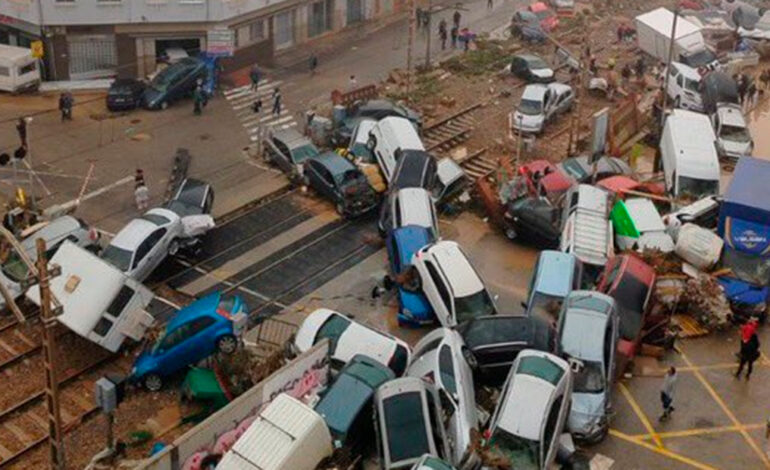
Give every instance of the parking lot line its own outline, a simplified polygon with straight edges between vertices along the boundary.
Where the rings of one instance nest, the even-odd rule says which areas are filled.
[[[618,385],[621,392],[629,403],[633,410],[644,426],[658,447],[663,448],[663,444],[660,438],[654,429],[651,423],[628,389],[623,383],[619,383]]]
[[[698,379],[717,403],[741,434],[763,463],[765,468],[770,469],[770,462],[764,452],[760,449],[756,443],[746,431],[742,424],[736,417],[713,387],[709,383],[700,371],[696,369],[692,371]],[[693,364],[689,359],[685,353],[681,351],[680,355],[687,366],[693,366]]]
[[[614,429],[610,429],[609,433],[614,436],[647,449],[671,459],[691,466],[703,470],[718,470],[713,467],[676,453],[669,450],[663,447],[657,447],[644,441],[625,434]]]
[[[766,424],[764,423],[757,423],[753,424],[736,426],[723,426],[703,428],[697,428],[666,432],[656,433],[662,439],[685,437],[732,432],[739,432],[742,430],[754,431],[753,430],[765,428]],[[644,440],[648,440],[652,438],[652,436],[648,434],[637,434],[629,436],[631,437]]]

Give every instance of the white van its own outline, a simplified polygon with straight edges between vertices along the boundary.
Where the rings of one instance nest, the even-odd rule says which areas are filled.
[[[672,62],[669,72],[669,77],[667,89],[668,96],[672,101],[675,108],[679,108],[702,112],[703,110],[703,104],[700,91],[701,76],[697,70],[682,63],[676,62]]]
[[[5,91],[13,93],[29,90],[36,90],[40,84],[41,78],[37,59],[32,56],[30,49],[0,44],[0,91]]]
[[[720,193],[720,169],[716,146],[716,138],[708,116],[686,110],[676,109],[671,112],[666,119],[662,137],[660,143],[660,148],[666,187],[669,193],[676,198],[686,194],[697,198]]]
[[[413,124],[408,119],[392,116],[380,120],[370,131],[367,146],[374,154],[386,180],[390,183],[394,172],[399,153],[404,150],[416,150],[425,151],[424,146]]]
[[[216,467],[217,470],[314,470],[323,459],[331,455],[333,451],[331,434],[323,418],[310,407],[287,394],[280,394],[264,409],[244,433],[226,453]]]
[[[59,322],[79,335],[99,345],[112,352],[117,352],[123,342],[127,337],[139,342],[155,319],[145,309],[154,297],[153,293],[147,288],[97,256],[66,239],[56,253],[50,260],[50,264],[61,266],[61,274],[50,280],[50,291],[61,304],[64,312],[56,318]],[[39,288],[30,288],[25,295],[36,305],[40,305]]]
[[[584,264],[602,268],[614,254],[613,227],[609,219],[610,210],[609,193],[602,189],[586,184],[571,187],[567,195],[564,210],[560,247],[561,251],[575,256]]]

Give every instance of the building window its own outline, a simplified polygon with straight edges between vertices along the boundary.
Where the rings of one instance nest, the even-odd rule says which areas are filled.
[[[74,4],[75,0],[55,0],[55,3],[60,4]]]
[[[10,75],[10,70],[9,68],[4,66],[0,66],[0,76],[9,77]]]
[[[279,13],[274,16],[274,37],[276,49],[286,48],[294,44],[294,39],[295,9]]]
[[[334,0],[319,0],[312,3],[308,6],[308,36],[311,37],[317,36],[332,29],[334,5]]]
[[[264,20],[259,20],[255,22],[248,25],[249,32],[249,41],[253,43],[266,39],[265,30],[265,24]]]

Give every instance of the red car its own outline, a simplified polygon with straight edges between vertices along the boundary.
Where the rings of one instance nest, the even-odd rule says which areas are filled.
[[[635,255],[623,254],[614,257],[608,261],[598,283],[597,290],[614,298],[620,314],[620,333],[617,348],[618,355],[617,370],[619,374],[623,372],[628,362],[633,359],[639,346],[650,306],[650,300],[656,278],[655,270]]]
[[[597,185],[622,198],[626,197],[627,191],[634,191],[661,196],[665,196],[665,186],[661,183],[651,182],[641,183],[628,176],[620,175],[616,175],[600,180]]]
[[[559,24],[559,20],[555,12],[548,7],[545,2],[537,2],[532,4],[528,8],[528,10],[536,15],[540,21],[541,28],[547,33],[553,31]]]
[[[572,180],[568,177],[554,164],[546,160],[542,160],[533,161],[521,166],[518,171],[519,175],[522,176],[527,185],[528,191],[531,196],[546,196],[554,205],[559,199],[573,184]]]

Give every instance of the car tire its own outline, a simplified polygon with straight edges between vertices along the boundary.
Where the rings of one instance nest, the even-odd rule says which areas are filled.
[[[161,110],[166,110],[168,107],[168,102],[165,100],[161,102],[159,107],[160,107]]]
[[[504,233],[506,237],[510,240],[514,240],[516,239],[518,235],[515,229],[509,227],[504,230]]]
[[[344,216],[344,205],[341,203],[337,203],[335,206],[336,211],[340,216]]]
[[[168,252],[169,255],[174,256],[179,252],[180,244],[178,240],[174,238],[169,245]]]
[[[163,381],[161,377],[157,374],[148,374],[143,380],[144,387],[148,390],[152,392],[156,392],[162,389],[163,385]]]
[[[224,354],[230,354],[234,353],[237,349],[238,345],[238,340],[232,335],[224,335],[218,339],[216,344],[218,351]]]

